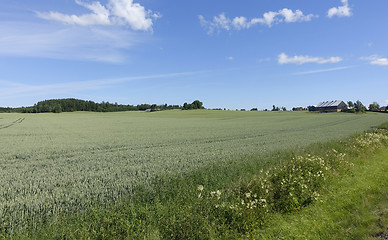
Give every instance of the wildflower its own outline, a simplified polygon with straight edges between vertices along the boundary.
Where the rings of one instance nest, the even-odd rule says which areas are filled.
[[[217,190],[216,195],[217,193],[217,199],[220,199],[221,193],[221,191]]]
[[[199,190],[197,191],[203,191],[204,188],[203,185],[199,185],[197,189]]]
[[[251,197],[251,193],[250,192],[245,194],[246,198],[250,198]]]

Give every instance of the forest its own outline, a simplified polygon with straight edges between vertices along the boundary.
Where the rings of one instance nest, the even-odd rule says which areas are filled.
[[[65,99],[54,99],[41,101],[37,103],[32,106],[26,107],[13,108],[7,107],[1,107],[0,112],[6,112],[29,113],[42,113],[51,112],[55,113],[68,112],[80,111],[103,112],[108,112],[131,111],[144,111],[148,109],[154,111],[159,110],[182,109],[182,106],[178,105],[172,105],[162,104],[164,105],[150,104],[126,105],[115,103],[105,102],[97,103],[93,101],[87,101],[78,99],[70,98]]]

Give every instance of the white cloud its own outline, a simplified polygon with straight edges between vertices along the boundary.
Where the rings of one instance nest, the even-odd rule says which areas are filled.
[[[284,17],[285,22],[291,23],[292,22],[298,22],[311,21],[311,20],[314,16],[313,14],[305,15],[304,15],[302,11],[298,10],[297,9],[294,13],[292,10],[285,8],[281,10],[278,13]]]
[[[86,3],[79,0],[74,0],[77,4],[86,8],[92,12],[87,14],[79,15],[70,15],[52,11],[43,13],[41,12],[37,12],[37,16],[43,19],[57,21],[66,24],[86,26],[101,25],[105,26],[114,25],[128,25],[134,30],[152,31],[153,19],[159,18],[161,14],[154,13],[150,10],[147,10],[138,3],[133,3],[133,0],[109,0],[107,6],[104,6],[99,2]]]
[[[56,59],[109,62],[113,63],[124,62],[128,57],[128,51],[138,44],[145,42],[147,36],[145,33],[132,30],[148,31],[152,32],[153,20],[161,16],[160,15],[144,8],[141,4],[132,2],[135,0],[106,0],[107,4],[102,4],[98,1],[74,0],[76,4],[85,8],[88,13],[82,14],[66,14],[58,12],[36,12],[36,16],[51,22],[39,23],[34,21],[21,22],[2,21],[0,31],[0,56],[34,57]],[[59,27],[58,24],[52,22],[58,22],[64,25]]]
[[[333,63],[337,63],[343,60],[342,58],[338,57],[323,58],[321,57],[301,56],[296,56],[290,57],[285,54],[286,53],[282,53],[278,55],[278,63],[281,64],[297,64],[316,63],[320,64]]]
[[[273,25],[278,24],[284,22],[288,23],[299,22],[304,22],[311,21],[315,17],[319,17],[312,14],[304,15],[301,10],[296,10],[294,11],[290,9],[285,8],[275,12],[271,11],[264,13],[262,17],[257,18],[253,18],[250,20],[243,16],[231,19],[227,17],[223,12],[217,16],[213,17],[213,20],[211,21],[206,20],[204,16],[200,15],[199,14],[199,18],[201,26],[207,29],[208,34],[212,34],[216,31],[225,30],[229,31],[233,29],[236,30],[248,29],[258,24],[264,25],[268,27],[272,27]]]
[[[388,59],[380,56],[378,55],[372,55],[368,57],[363,57],[359,59],[364,60],[365,60],[369,61],[371,65],[386,66],[388,66]]]
[[[348,17],[352,16],[352,10],[349,6],[348,0],[342,0],[340,1],[344,4],[342,5],[344,6],[334,7],[328,10],[328,17],[331,18],[334,16],[343,17]]]
[[[387,66],[388,66],[388,59],[386,58],[378,58],[380,59],[376,59],[370,62],[372,65]]]
[[[236,17],[233,19],[232,26],[238,30],[240,30],[247,27],[247,18],[243,17]]]
[[[199,15],[199,18],[201,26],[208,29],[208,33],[210,34],[214,32],[215,29],[219,29],[217,30],[223,29],[228,31],[231,29],[232,25],[232,23],[230,19],[226,18],[225,14],[223,13],[218,16],[213,17],[213,21],[211,22],[207,21],[202,15]]]
[[[231,56],[226,58],[228,59],[226,60],[232,61],[235,59]]]
[[[108,5],[111,12],[114,16],[114,22],[121,24],[128,24],[135,30],[148,30],[152,29],[152,18],[159,18],[161,14],[154,13],[150,10],[146,11],[145,8],[138,3],[133,3],[133,0],[110,0]]]

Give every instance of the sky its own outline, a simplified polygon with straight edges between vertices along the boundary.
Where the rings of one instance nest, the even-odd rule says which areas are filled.
[[[206,108],[248,109],[252,108],[269,109],[274,105],[288,108],[313,105],[329,100],[360,101],[367,105],[375,101],[382,105],[388,105],[388,0],[338,0],[315,1],[307,0],[249,0],[237,1],[227,0],[197,1],[159,0],[0,0],[0,106],[11,107],[30,106],[39,101],[47,99],[70,98],[135,105],[143,103],[178,104],[200,100]]]

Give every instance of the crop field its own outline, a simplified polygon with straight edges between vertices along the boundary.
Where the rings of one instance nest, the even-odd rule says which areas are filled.
[[[225,163],[243,156],[265,154],[277,150],[306,146],[311,143],[343,138],[388,121],[388,115],[375,113],[361,114],[316,114],[301,112],[244,112],[203,110],[193,111],[170,111],[147,113],[141,112],[99,113],[86,113],[82,112],[53,114],[0,114],[0,225],[16,230],[52,217],[57,217],[63,214],[87,210],[96,205],[114,204],[132,193],[134,186],[149,184],[154,176],[190,171],[214,163]]]

